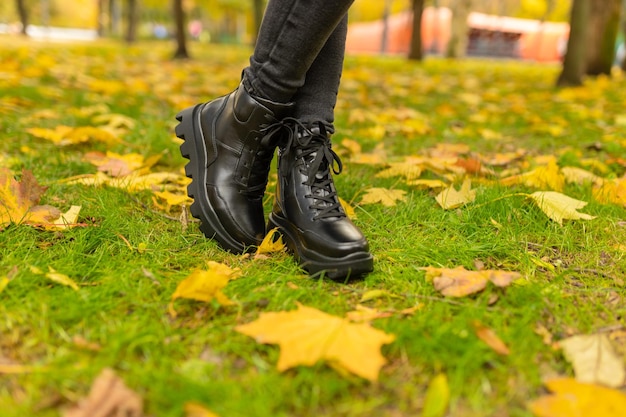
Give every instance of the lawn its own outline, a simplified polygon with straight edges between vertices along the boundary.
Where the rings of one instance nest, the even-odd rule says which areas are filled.
[[[184,194],[183,160],[174,130],[178,110],[232,91],[251,51],[246,47],[193,44],[193,61],[171,62],[172,44],[144,42],[131,47],[111,42],[76,44],[36,43],[4,37],[0,49],[0,169],[8,169],[17,182],[32,174],[46,189],[39,202],[66,211],[72,206],[82,207],[74,227],[56,231],[27,224],[9,224],[0,233],[0,412],[5,417],[60,416],[84,398],[103,369],[110,368],[141,398],[148,416],[193,416],[190,404],[197,404],[219,416],[417,416],[425,409],[427,389],[439,374],[446,376],[438,416],[532,416],[527,404],[545,394],[544,381],[555,376],[575,377],[575,370],[557,342],[575,335],[606,335],[623,368],[626,351],[625,295],[626,238],[626,76],[588,80],[581,89],[554,89],[559,66],[509,61],[428,59],[421,64],[391,57],[347,57],[338,106],[334,147],[344,160],[344,172],[334,178],[341,196],[354,210],[354,221],[368,236],[376,270],[363,279],[338,282],[307,277],[289,254],[281,250],[260,256],[229,255],[199,232],[197,223],[185,216],[189,202],[158,193]],[[396,337],[380,349],[386,360],[375,381],[341,370],[327,360],[278,372],[279,346],[260,343],[235,329],[267,313],[295,310],[299,304],[339,317],[369,308],[371,326]],[[424,267],[516,272],[521,277],[504,288],[489,283],[483,291],[459,297],[445,296],[435,288]],[[239,269],[241,275],[222,288],[232,304],[179,299],[169,306],[176,287],[194,271],[207,269],[209,260]],[[141,173],[171,175],[170,181],[134,188],[127,177],[93,186],[107,150],[119,156],[112,164],[133,159]],[[552,190],[588,204],[577,211],[595,217],[554,221],[528,195]],[[442,189],[411,182],[416,179],[439,180],[458,188],[469,177],[475,199],[445,210],[435,199]],[[484,341],[481,330],[491,330],[509,350],[503,353]],[[378,192],[398,198],[387,205],[364,201],[365,195]],[[265,206],[270,211],[276,175],[273,168]]]

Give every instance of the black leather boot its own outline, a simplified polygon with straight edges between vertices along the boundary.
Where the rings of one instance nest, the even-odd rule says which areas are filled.
[[[276,103],[251,96],[241,83],[234,93],[185,109],[176,116],[179,122],[175,134],[185,142],[180,147],[182,156],[190,160],[185,169],[187,176],[193,179],[188,188],[188,195],[195,200],[190,208],[191,214],[201,220],[200,230],[208,237],[216,240],[223,248],[236,253],[242,253],[261,243],[265,233],[265,223],[262,203],[271,162],[279,138],[277,134],[282,127],[278,122],[290,109],[293,105]]]
[[[330,140],[322,123],[306,126],[294,119],[286,119],[284,123],[290,132],[288,140],[279,146],[278,181],[274,206],[269,218],[268,229],[277,227],[283,235],[286,245],[296,256],[304,269],[312,275],[324,274],[331,279],[339,279],[362,275],[373,270],[373,258],[369,251],[368,242],[362,233],[346,215],[339,201],[331,173],[340,174],[342,167],[340,159],[331,148]]]

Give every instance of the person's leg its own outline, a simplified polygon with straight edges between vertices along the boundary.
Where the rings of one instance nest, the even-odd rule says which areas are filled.
[[[335,32],[339,24],[345,24],[346,14],[354,0],[270,0],[261,27],[254,53],[250,60],[250,65],[244,71],[244,83],[252,94],[275,101],[282,102],[292,101],[294,96],[304,86],[311,68],[323,49],[328,45],[328,41]],[[338,48],[343,60],[344,40]],[[334,78],[335,68],[329,68],[327,74]]]
[[[233,93],[210,102],[185,109],[177,115],[176,135],[185,141],[181,146],[181,154],[190,161],[185,167],[187,175],[193,179],[187,193],[195,200],[190,209],[193,216],[201,220],[200,230],[208,237],[216,239],[221,246],[233,252],[242,252],[260,243],[265,233],[265,225],[262,202],[272,157],[279,138],[278,131],[281,119],[291,114],[293,106],[289,101],[304,84],[307,72],[339,22],[345,15],[353,0],[270,0],[250,66],[244,70],[241,84]]]
[[[343,67],[348,20],[347,14],[340,22],[311,66],[306,75],[306,82],[291,99],[294,103],[293,117],[306,123],[321,121],[325,123],[330,133],[334,132],[334,113]]]
[[[269,227],[279,227],[287,245],[310,274],[323,274],[333,279],[342,279],[348,276],[358,276],[373,270],[373,259],[366,239],[358,228],[347,217],[339,201],[332,177],[332,172],[338,174],[342,167],[341,162],[331,148],[330,135],[334,130],[334,109],[342,71],[347,27],[347,16],[344,16],[310,68],[306,75],[306,82],[292,98],[294,102],[293,117],[283,120],[290,133],[288,140],[279,146],[279,178],[274,206],[269,221]]]

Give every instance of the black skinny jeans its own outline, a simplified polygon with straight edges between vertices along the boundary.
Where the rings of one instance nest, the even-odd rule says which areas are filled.
[[[254,53],[250,60],[250,66],[244,69],[244,84],[251,94],[277,102],[295,102],[295,107],[293,116],[306,123],[322,121],[333,131],[334,112],[342,71],[347,30],[347,13],[354,0],[270,0],[264,16]]]

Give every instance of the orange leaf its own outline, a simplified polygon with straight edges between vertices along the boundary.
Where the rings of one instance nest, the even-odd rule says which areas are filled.
[[[501,355],[510,355],[510,350],[505,344],[497,335],[493,330],[485,326],[481,323],[477,321],[473,321],[473,326],[477,337],[487,344],[487,345],[497,353]]]
[[[300,365],[311,366],[321,360],[326,360],[328,364],[340,370],[347,371],[371,381],[377,380],[379,371],[386,361],[380,352],[381,346],[392,342],[396,337],[373,328],[369,324],[359,323],[351,323],[349,320],[327,314],[314,308],[299,305],[296,311],[262,313],[258,319],[250,323],[235,327],[238,332],[253,337],[260,343],[278,344],[281,350],[277,368],[280,372]]]
[[[516,272],[487,270],[475,271],[469,271],[461,266],[453,269],[428,267],[420,268],[426,271],[426,278],[433,281],[434,287],[444,295],[454,297],[461,297],[482,291],[486,286],[488,281],[493,282],[496,286],[503,287],[507,286],[515,280],[520,278],[520,274]]]

